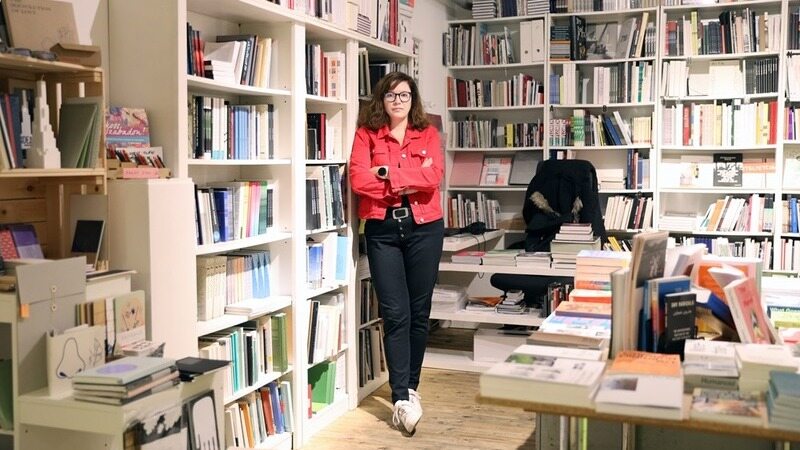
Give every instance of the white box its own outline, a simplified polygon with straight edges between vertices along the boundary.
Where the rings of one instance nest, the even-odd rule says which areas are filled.
[[[509,332],[509,330],[494,329],[488,328],[480,328],[475,331],[473,342],[474,354],[473,360],[477,361],[498,362],[504,361],[511,353],[515,349],[519,346],[526,343],[526,339],[529,334],[522,334],[518,331]]]

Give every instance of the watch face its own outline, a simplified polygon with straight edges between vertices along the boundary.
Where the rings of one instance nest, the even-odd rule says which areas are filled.
[[[385,167],[380,167],[378,171],[378,175],[381,176],[386,176],[388,173],[388,169]]]

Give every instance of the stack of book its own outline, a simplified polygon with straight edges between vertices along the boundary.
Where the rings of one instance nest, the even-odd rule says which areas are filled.
[[[170,388],[178,384],[178,370],[174,360],[165,358],[149,357],[125,357],[103,365],[81,372],[73,377],[72,384],[74,392],[73,396],[76,400],[117,405],[122,405]]]
[[[725,341],[714,341],[698,339],[689,339],[685,341],[683,366],[684,376],[684,392],[691,393],[697,388],[709,389],[738,390],[739,384],[739,372],[736,362],[736,351],[734,343]]]
[[[527,312],[527,308],[524,302],[524,293],[519,290],[510,290],[503,295],[503,299],[496,307],[496,312],[503,314],[523,314]]]
[[[595,399],[597,411],[603,413],[629,415],[654,418],[679,420],[683,419],[683,379],[679,355],[668,355],[634,351],[622,351],[616,357],[604,376]]]
[[[509,249],[501,249],[497,250],[490,250],[485,253],[482,258],[483,265],[515,266],[516,266],[516,258],[520,251],[521,250]]]
[[[583,250],[600,250],[600,239],[594,236],[592,231],[591,224],[585,223],[563,223],[559,231],[551,242],[550,247],[553,260],[553,269],[576,269],[576,264],[577,254]]]
[[[767,391],[771,374],[777,371],[795,373],[798,369],[798,362],[793,356],[790,348],[782,345],[748,344],[741,344],[736,346],[737,362],[740,374],[739,383],[739,390],[743,392],[756,391]]]
[[[451,260],[453,263],[466,264],[474,264],[479,265],[482,263],[482,259],[486,252],[482,251],[475,251],[465,250],[454,254],[451,256]]]
[[[800,393],[800,374],[774,371],[770,374],[769,387],[767,398],[769,425],[770,427],[786,429],[796,431],[800,428]]]
[[[465,288],[461,286],[436,284],[432,296],[432,311],[453,312],[464,309],[467,297]]]
[[[549,269],[551,266],[551,258],[549,252],[522,252],[516,256],[516,267],[523,267],[541,269]]]
[[[497,305],[501,303],[504,298],[501,296],[479,296],[475,297],[468,297],[465,308],[467,311],[480,312],[494,312]]]
[[[596,389],[606,364],[601,361],[601,352],[581,349],[548,347],[532,345],[522,345],[513,351],[506,361],[497,364],[481,375],[479,382],[481,394],[490,397],[591,408],[593,393]]]

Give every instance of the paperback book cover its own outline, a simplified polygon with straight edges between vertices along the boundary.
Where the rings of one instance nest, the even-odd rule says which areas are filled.
[[[149,357],[124,357],[98,367],[86,370],[77,374],[73,378],[73,382],[78,383],[90,383],[103,384],[122,385],[175,365],[175,361],[169,358]]]
[[[764,426],[766,422],[766,407],[762,394],[758,392],[743,393],[738,391],[698,388],[694,390],[691,413],[691,418],[717,422],[757,426]]]
[[[106,147],[113,150],[119,147],[150,147],[149,127],[149,123],[146,111],[142,108],[116,107],[110,107],[106,116]]]
[[[713,155],[714,163],[714,178],[713,185],[721,187],[742,187],[743,163],[743,157],[741,153],[716,153]]]

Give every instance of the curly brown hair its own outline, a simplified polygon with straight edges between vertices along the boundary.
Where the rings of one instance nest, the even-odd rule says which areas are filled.
[[[406,74],[401,72],[391,72],[384,76],[376,85],[371,99],[366,104],[361,107],[357,124],[358,127],[364,127],[376,131],[384,126],[390,124],[390,120],[388,115],[385,110],[383,98],[386,93],[402,82],[408,82],[412,97],[408,120],[410,127],[419,130],[423,130],[430,124],[421,102],[418,88],[416,83],[413,78]]]

